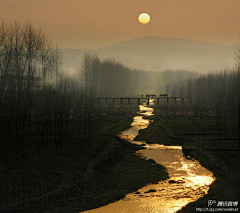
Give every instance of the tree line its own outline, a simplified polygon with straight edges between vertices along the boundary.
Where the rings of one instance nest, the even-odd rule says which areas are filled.
[[[172,96],[189,97],[197,97],[203,109],[204,108],[209,111],[216,111],[217,114],[220,115],[224,114],[230,116],[235,117],[238,115],[239,97],[239,79],[237,70],[225,70],[214,73],[210,73],[199,76],[193,79],[189,79],[182,81],[177,84],[173,85],[170,89]]]
[[[163,72],[143,71],[129,68],[117,62],[113,59],[107,59],[100,61],[97,55],[85,54],[82,65],[82,72],[85,79],[85,84],[86,88],[91,88],[96,90],[98,97],[139,97],[143,94],[155,94],[158,96],[162,93],[170,93],[170,88],[175,85],[184,80],[193,78],[197,76],[196,72],[181,70],[174,71],[168,70]]]
[[[20,163],[20,158],[25,158],[31,152],[41,152],[44,157],[46,155],[45,151],[49,146],[54,146],[57,154],[61,154],[63,141],[68,141],[75,137],[90,137],[92,128],[96,122],[96,116],[99,112],[93,99],[94,91],[81,85],[81,80],[71,78],[64,74],[62,67],[62,57],[60,49],[38,29],[34,28],[32,24],[28,21],[23,24],[16,22],[13,24],[9,24],[2,20],[0,24],[0,142],[1,148],[0,159],[5,168],[11,168],[10,163],[13,159]]]
[[[238,147],[240,147],[240,43],[236,48],[236,66],[231,70],[226,69],[221,71],[205,74],[200,75],[193,78],[185,79],[170,87],[170,94],[173,96],[192,97],[196,97],[198,101],[194,105],[195,112],[199,115],[209,115],[209,113],[219,118],[227,119],[228,120],[236,125],[238,137]]]
[[[101,60],[95,55],[85,54],[81,65],[75,77],[69,77],[63,68],[61,51],[40,29],[36,29],[30,22],[9,24],[2,20],[0,24],[0,141],[1,145],[0,156],[3,165],[10,167],[9,160],[13,155],[17,158],[26,156],[33,146],[45,155],[46,148],[53,145],[57,154],[62,154],[63,141],[69,141],[75,138],[90,137],[95,127],[100,126],[101,120],[106,113],[106,109],[102,109],[95,98],[100,97],[138,97],[147,93],[154,94],[167,93],[173,96],[181,96],[198,97],[202,100],[202,107],[208,110],[216,109],[218,113],[224,113],[235,118],[238,114],[239,83],[239,53],[238,56],[238,69],[231,71],[227,70],[217,73],[198,75],[194,72],[183,71],[147,72],[126,67],[112,59]],[[29,140],[34,142],[29,146]],[[113,108],[109,112],[114,113]],[[115,111],[119,114],[119,109]]]

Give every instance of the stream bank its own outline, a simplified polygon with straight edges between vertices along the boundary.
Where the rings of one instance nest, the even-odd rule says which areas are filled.
[[[194,140],[190,137],[175,136],[174,131],[168,128],[161,119],[160,120],[156,114],[152,119],[154,120],[147,129],[140,130],[140,134],[136,137],[136,140],[145,140],[148,144],[154,143],[168,145],[180,145],[184,147],[183,151],[186,157],[190,159],[193,158],[199,161],[202,166],[208,169],[213,173],[216,178],[215,182],[211,185],[208,194],[196,201],[189,204],[182,209],[178,211],[182,213],[189,212],[196,212],[196,208],[201,208],[208,207],[208,200],[225,201],[240,201],[240,191],[239,193],[240,185],[240,164],[236,162],[240,162],[240,154],[236,151],[222,151],[202,150],[196,149],[199,142],[196,138]],[[191,148],[196,148],[195,150]]]
[[[123,140],[116,136],[119,132],[131,127],[132,119],[135,114],[130,114],[124,117],[120,116],[105,116],[100,131],[93,135],[90,139],[84,138],[80,141],[72,139],[71,144],[66,144],[66,147],[71,147],[71,149],[63,149],[63,154],[59,156],[54,154],[54,148],[50,153],[47,159],[50,165],[45,165],[46,162],[38,155],[33,155],[31,164],[21,167],[12,168],[16,171],[12,175],[16,175],[17,180],[21,180],[24,185],[30,170],[39,172],[41,179],[41,183],[44,187],[42,195],[33,197],[27,200],[23,196],[23,199],[17,202],[12,202],[4,206],[4,195],[1,193],[1,207],[0,212],[7,213],[43,212],[48,213],[64,213],[66,212],[73,213],[99,207],[122,198],[127,194],[138,189],[149,183],[153,183],[159,180],[159,177],[166,179],[168,175],[165,168],[151,161],[140,158],[134,154],[138,150],[143,148]],[[65,171],[64,185],[60,183],[62,177],[55,177],[56,190],[45,192],[45,185],[49,182],[50,168],[53,171]],[[10,172],[1,172],[1,184],[4,184],[4,178],[10,176]],[[39,201],[42,206],[39,206]]]
[[[170,178],[164,181],[160,180],[154,184],[149,184],[137,190],[136,192],[127,194],[124,198],[118,201],[102,207],[88,211],[86,212],[99,213],[111,212],[118,213],[123,213],[121,212],[130,213],[134,212],[145,213],[158,212],[171,213],[176,212],[181,209],[189,203],[197,200],[207,194],[209,189],[209,186],[215,179],[210,171],[200,165],[199,162],[193,159],[184,158],[181,146],[165,146],[161,144],[150,144],[143,140],[139,141],[135,139],[141,129],[143,132],[153,120],[143,119],[144,116],[152,116],[154,110],[153,108],[154,104],[152,99],[147,105],[145,104],[139,106],[140,110],[139,115],[133,118],[132,127],[120,133],[119,137],[124,139],[133,144],[142,145],[145,149],[138,150],[137,154],[144,158],[150,159],[149,161],[158,163],[166,168]]]

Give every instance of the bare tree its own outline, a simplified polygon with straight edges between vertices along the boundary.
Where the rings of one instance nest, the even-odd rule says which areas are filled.
[[[15,150],[16,157],[21,154],[24,155],[25,143],[24,145],[25,138],[32,134],[33,115],[36,117],[36,113],[41,111],[48,106],[48,100],[43,92],[44,88],[50,89],[49,92],[57,85],[59,77],[58,76],[61,66],[61,55],[59,49],[51,44],[53,43],[47,39],[39,29],[34,28],[30,21],[26,21],[23,25],[16,22],[13,24],[9,24],[2,20],[1,19],[0,26],[0,108],[1,112],[0,117],[1,126],[0,131],[3,136],[1,142],[4,150],[11,148],[11,150]],[[44,112],[42,117],[39,121],[45,121],[45,119],[41,119],[46,115],[47,111]]]

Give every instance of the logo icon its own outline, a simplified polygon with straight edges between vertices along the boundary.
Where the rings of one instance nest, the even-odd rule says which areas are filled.
[[[209,200],[208,202],[208,206],[215,204],[216,204],[216,201],[214,200]]]

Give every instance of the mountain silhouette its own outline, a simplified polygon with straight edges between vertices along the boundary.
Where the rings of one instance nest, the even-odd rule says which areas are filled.
[[[179,70],[197,71],[203,73],[220,70],[227,68],[231,69],[234,65],[234,60],[235,56],[234,49],[235,45],[229,45],[218,43],[197,41],[188,39],[171,38],[147,36],[145,37],[141,37],[130,40],[124,41],[104,47],[95,50],[83,49],[75,50],[77,49],[63,49],[64,63],[68,63],[70,69],[75,70],[80,69],[83,56],[86,53],[96,54],[100,59],[113,58],[117,61],[130,68],[135,69],[150,71]]]

